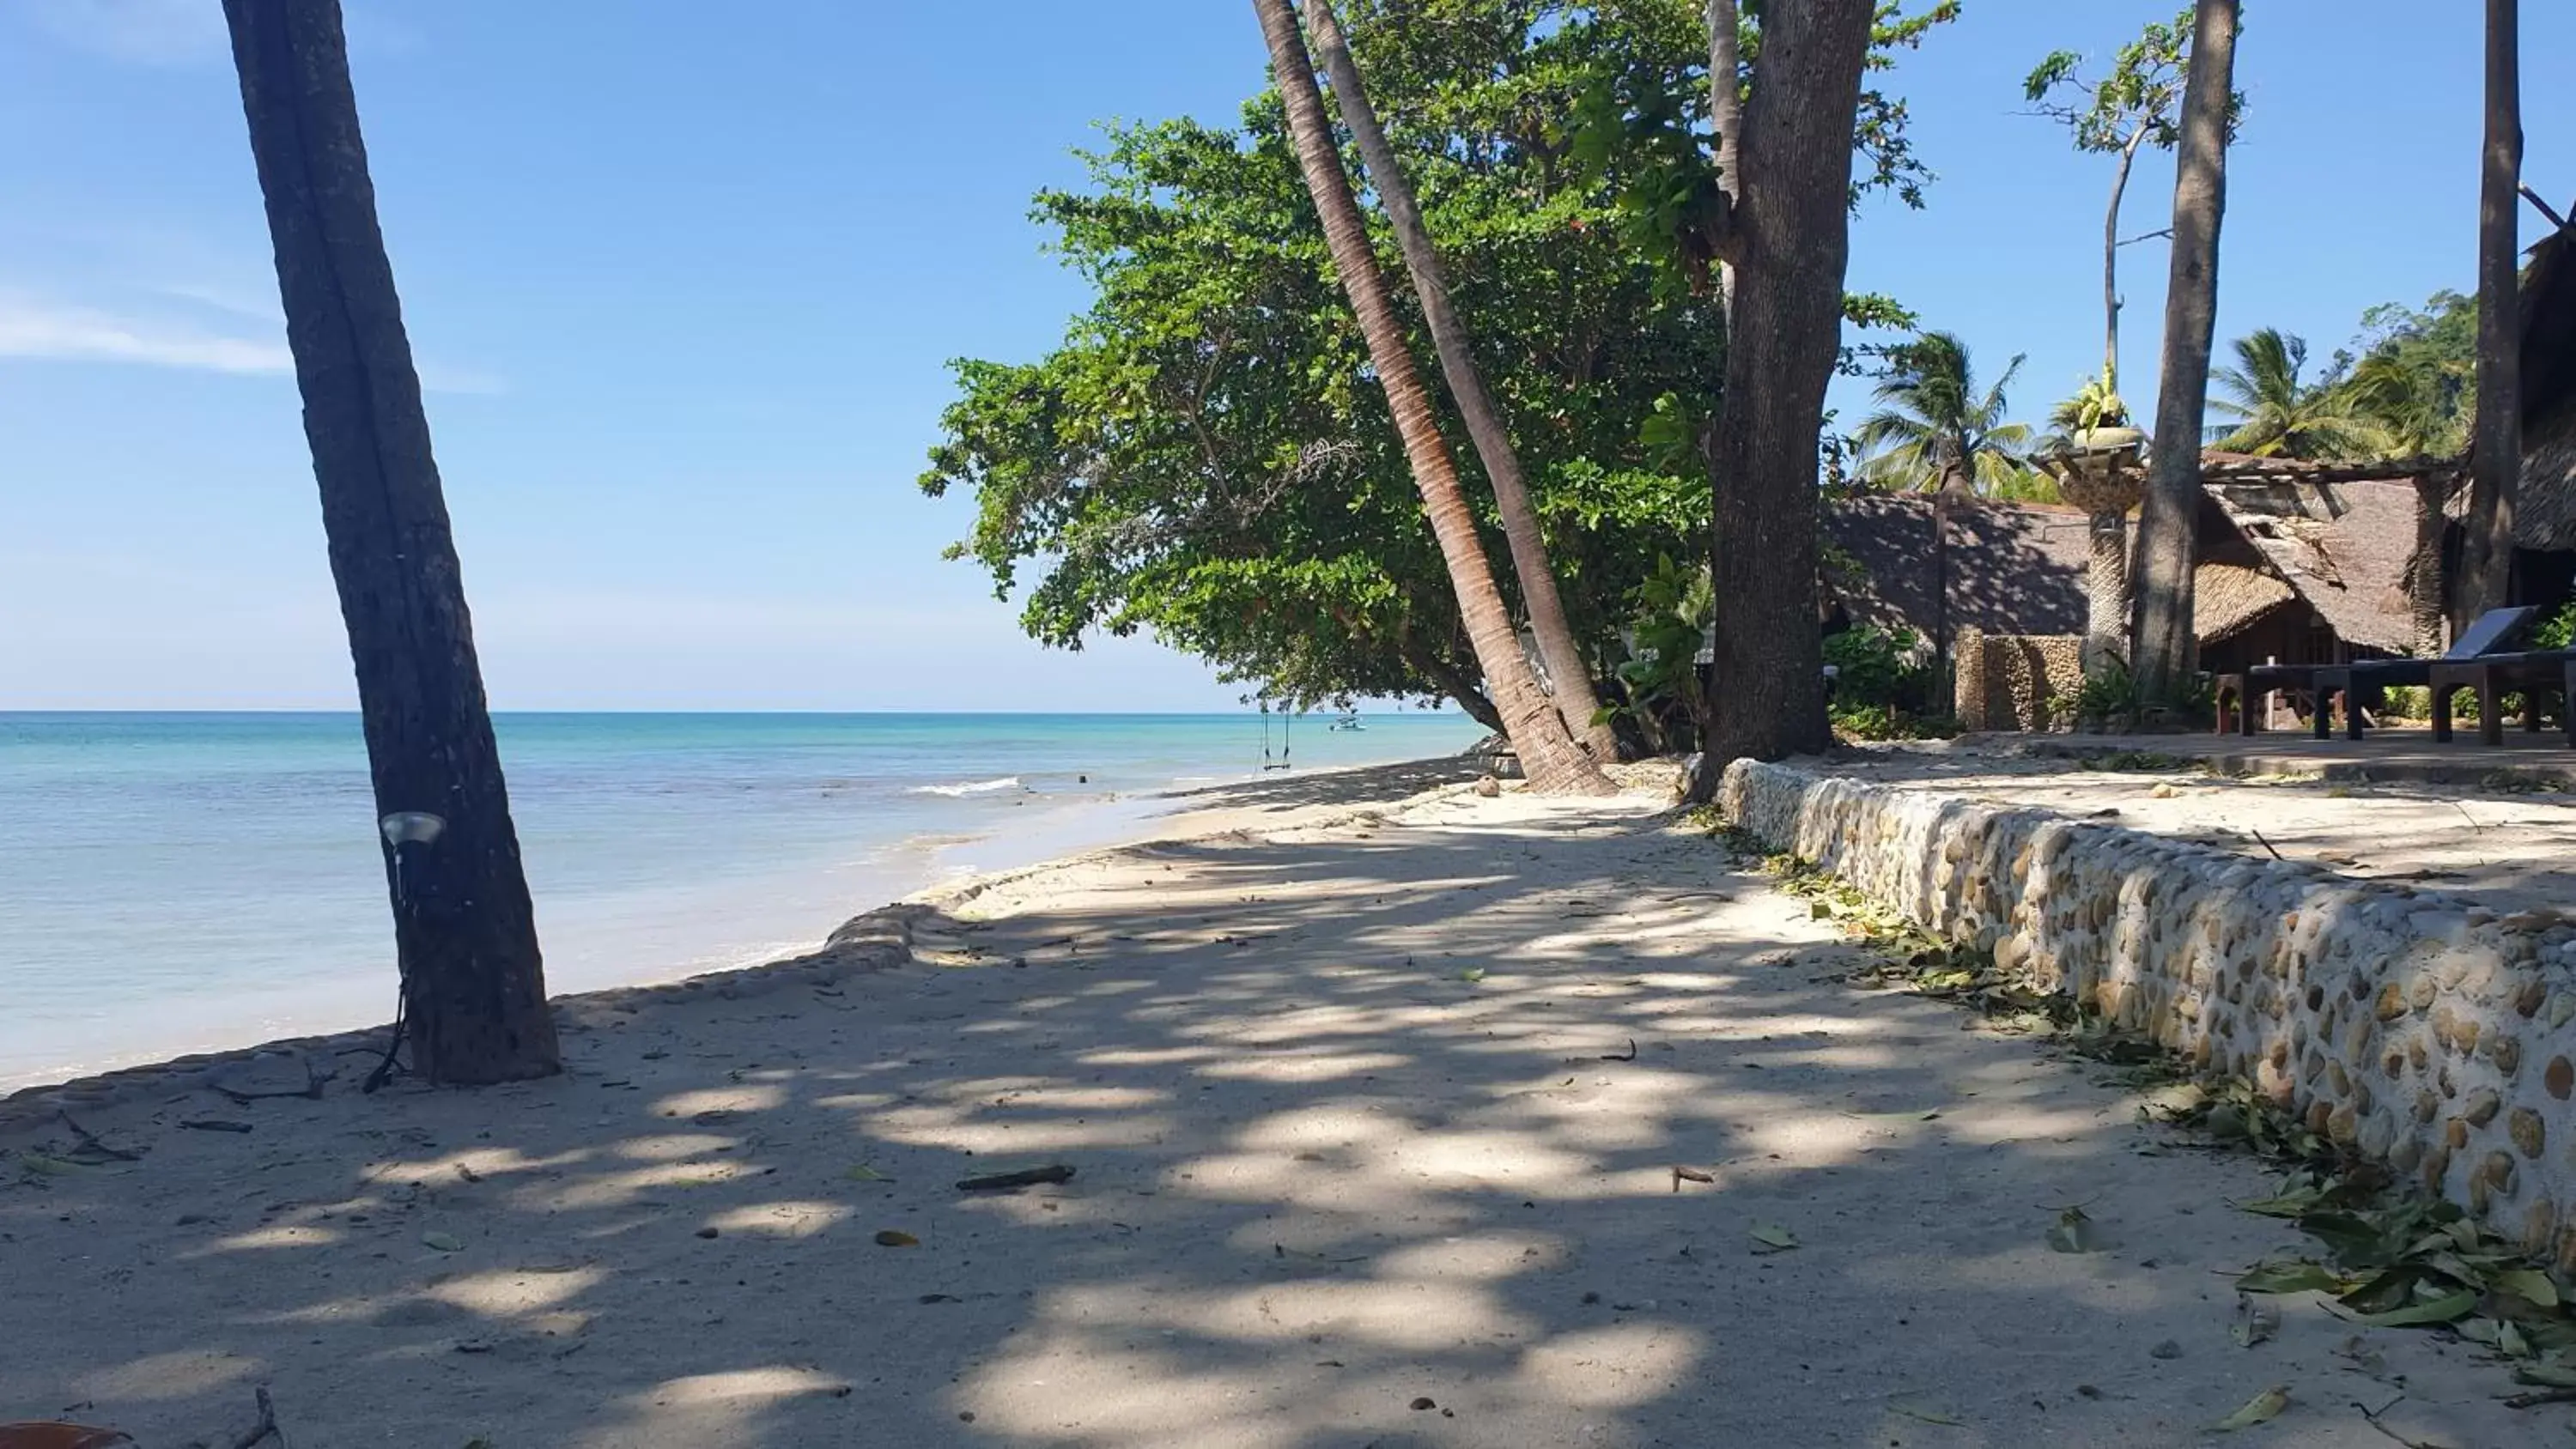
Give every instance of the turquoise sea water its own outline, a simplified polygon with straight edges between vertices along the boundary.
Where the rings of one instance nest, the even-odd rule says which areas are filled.
[[[495,719],[553,991],[575,991],[679,976],[810,948],[843,919],[957,872],[1019,864],[1116,838],[1171,805],[1151,793],[1259,774],[1265,736],[1258,716],[515,714]],[[388,1020],[395,991],[391,931],[358,720],[343,714],[0,714],[0,1089],[161,1057]],[[1418,758],[1460,750],[1482,732],[1456,713],[1370,715],[1362,732],[1329,732],[1322,716],[1295,721],[1292,759],[1304,769]]]

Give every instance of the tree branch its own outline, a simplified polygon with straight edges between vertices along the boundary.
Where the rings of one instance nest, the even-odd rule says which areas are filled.
[[[2525,183],[2518,187],[2520,194],[2556,228],[2564,230],[2569,223],[2563,217],[2535,192],[2529,184]]]

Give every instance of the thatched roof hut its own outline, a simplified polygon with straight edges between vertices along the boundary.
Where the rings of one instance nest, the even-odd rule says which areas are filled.
[[[2514,516],[2518,546],[2537,552],[2576,552],[2576,251],[2576,226],[2560,230],[2534,247],[2523,278],[2521,362],[2524,463]]]

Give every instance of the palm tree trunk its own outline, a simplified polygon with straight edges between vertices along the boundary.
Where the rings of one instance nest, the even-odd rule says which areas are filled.
[[[2200,453],[2217,302],[2219,237],[2225,206],[2225,168],[2239,0],[2198,0],[2192,53],[2182,112],[2159,404],[2139,533],[2133,668],[2141,701],[2148,706],[2169,706],[2186,690],[2197,662],[2192,599],[2198,512],[2202,498]]]
[[[1601,714],[1588,663],[1569,623],[1524,476],[1507,431],[1475,361],[1471,340],[1453,305],[1439,259],[1408,178],[1375,113],[1329,0],[1305,0],[1306,25],[1327,72],[1342,119],[1353,135],[1404,256],[1447,383],[1491,485],[1538,651],[1568,731],[1602,761],[1618,759],[1617,738]]]
[[[1323,226],[1330,252],[1361,329],[1455,589],[1470,644],[1527,777],[1535,788],[1551,793],[1608,794],[1616,790],[1578,743],[1529,667],[1500,596],[1472,516],[1394,310],[1325,113],[1311,61],[1288,0],[1252,0],[1269,47],[1300,167]]]
[[[1873,0],[1812,0],[1769,10],[1756,84],[1741,123],[1740,188],[1732,241],[1735,282],[1721,414],[1713,434],[1713,575],[1717,600],[1707,748],[1692,793],[1707,799],[1725,762],[1739,756],[1774,758],[1829,746],[1816,601],[1818,572],[1817,451],[1825,394],[1838,354],[1846,266],[1854,122],[1873,15]]]
[[[2518,202],[2523,141],[2519,105],[2518,0],[2487,0],[2485,112],[2479,243],[2479,317],[2471,491],[2462,568],[2462,596],[2454,611],[2463,624],[2480,612],[2509,603],[2514,545],[2514,518],[2521,467],[2521,411]]]
[[[2115,662],[2124,659],[2129,601],[2129,542],[2125,512],[2105,509],[2089,514],[2088,620],[2087,637],[2083,649],[2085,673],[2090,677],[2106,670]]]
[[[432,1081],[477,1084],[555,1074],[561,1064],[532,913],[417,379],[382,238],[351,85],[338,0],[224,0],[323,509],[330,562],[352,648],[378,819],[367,831],[385,852],[402,986],[402,1019],[418,1069]]]
[[[2142,124],[2120,150],[2106,218],[2105,243],[2104,295],[2106,315],[2105,387],[2116,394],[2120,348],[2120,316],[2123,306],[2118,287],[2119,225],[2126,191],[2136,155],[2150,133]]]

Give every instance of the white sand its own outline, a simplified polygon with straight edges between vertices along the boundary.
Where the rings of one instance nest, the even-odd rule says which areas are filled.
[[[101,1109],[82,1123],[140,1162],[47,1175],[0,1158],[0,1419],[62,1414],[130,1429],[150,1449],[223,1438],[264,1383],[298,1449],[980,1445],[1288,1449],[1418,1446],[2179,1445],[2271,1383],[2297,1403],[2247,1444],[2383,1445],[2352,1406],[2402,1400],[2386,1422],[2408,1436],[2465,1447],[2565,1442],[2567,1410],[2503,1411],[2504,1374],[2421,1332],[2373,1331],[2385,1379],[2330,1353],[2353,1330],[2303,1301],[2273,1343],[2233,1346],[2228,1273],[2297,1237],[2224,1205],[2265,1186],[2254,1162],[2170,1147],[2123,1095],[1938,1003],[1838,984],[1829,928],[1660,816],[1656,798],[1569,802],[1447,794],[1356,812],[1348,797],[1386,774],[1255,786],[1228,833],[1138,846],[949,891],[911,966],[830,989],[654,1004],[569,1039],[570,1075],[514,1088],[230,1104],[207,1093]],[[1068,1185],[973,1199],[951,1186],[966,1174],[1057,1161],[1079,1169]],[[2110,1252],[2054,1254],[2042,1234],[2074,1202],[2112,1235]],[[1754,1223],[1785,1225],[1802,1246],[1756,1256]],[[0,1137],[3,1149],[70,1145],[60,1129]],[[180,1128],[205,1117],[252,1122],[241,1135]]]

